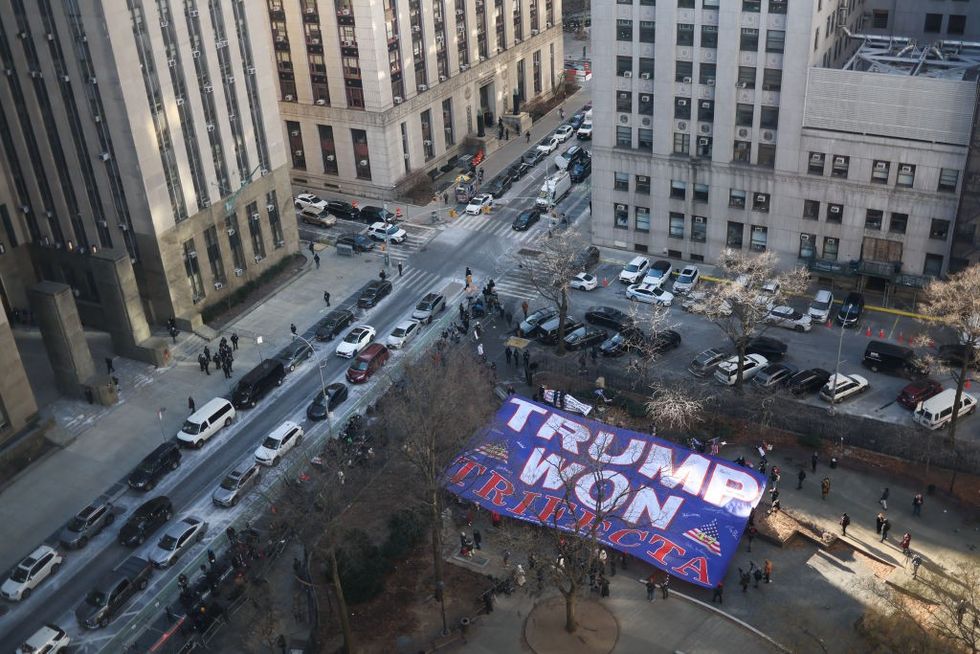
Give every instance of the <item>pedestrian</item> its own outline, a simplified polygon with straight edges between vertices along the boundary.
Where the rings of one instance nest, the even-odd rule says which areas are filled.
[[[189,413],[192,414],[196,411],[196,406],[193,397],[189,396],[188,399],[188,405]]]
[[[885,517],[883,513],[879,512],[876,517],[876,534],[880,535],[883,523],[884,523]]]
[[[297,335],[297,328],[295,324],[291,322],[290,326],[290,330],[293,335]]]
[[[842,514],[842,515],[839,521],[842,531],[842,535],[846,537],[846,530],[850,523],[850,517],[846,512]]]
[[[200,371],[205,371],[205,363],[206,359],[203,353],[198,355],[198,359],[199,367],[200,367]]]
[[[911,562],[913,571],[913,578],[917,578],[917,573],[919,568],[922,563],[922,558],[920,554],[916,553],[912,558]]]
[[[338,480],[341,486],[345,484],[345,475],[343,471],[344,470],[338,470]]]
[[[712,604],[717,599],[719,603],[723,603],[723,588],[724,586],[723,581],[719,581],[719,582],[713,591],[712,600]]]
[[[481,359],[485,360],[485,353],[483,343],[481,342],[482,343],[478,343],[477,350],[478,355]]]
[[[744,571],[740,568],[738,568],[739,576],[739,583],[742,587],[743,593],[747,592],[747,588],[751,582],[751,578],[750,573]]]
[[[778,501],[779,496],[781,492],[775,487],[770,489],[771,501],[771,505]]]
[[[482,542],[482,536],[479,530],[473,530],[473,542],[476,550],[480,550]]]
[[[885,487],[883,491],[879,500],[879,504],[881,505],[884,510],[887,510],[887,502],[889,495],[889,488]]]
[[[592,201],[590,198],[589,203],[589,212],[591,215],[592,211]]]
[[[610,585],[608,580],[605,576],[600,576],[599,580],[600,590],[600,597],[609,597],[610,593]]]
[[[909,532],[906,532],[901,539],[900,544],[903,554],[908,555],[910,547],[911,535]]]
[[[402,277],[403,273],[403,263],[399,262],[397,266],[398,267],[398,271],[399,277]]]
[[[514,580],[516,584],[519,588],[524,586],[526,583],[526,575],[522,565],[518,564],[515,569]]]
[[[315,253],[315,250],[313,241],[311,240],[309,243],[308,248],[310,253],[313,254]]]
[[[505,567],[509,567],[509,562],[511,554],[509,550],[510,549],[505,549],[502,556],[503,564]]]
[[[767,516],[773,513],[778,513],[781,508],[781,502],[779,499],[775,499],[772,503],[770,508],[767,512]]]
[[[764,562],[763,573],[765,583],[771,583],[772,577],[773,566],[770,560],[766,559]]]
[[[825,477],[821,483],[821,489],[822,499],[826,500],[830,490],[830,481],[829,477]]]
[[[226,359],[222,366],[223,371],[226,379],[230,379],[232,377],[231,372],[231,366],[230,362]]]
[[[662,593],[662,599],[668,599],[669,589],[669,584],[670,578],[669,574],[665,574],[660,586]]]
[[[765,459],[763,458],[759,463],[758,467],[758,471],[760,474],[765,475],[766,473],[766,469],[767,463]]]
[[[170,328],[170,336],[171,334],[173,344],[176,344],[176,338],[179,332],[175,325]]]
[[[811,456],[811,468],[813,473],[817,472],[816,471],[818,459],[818,454],[815,450]]]
[[[649,602],[655,601],[655,597],[656,585],[652,577],[647,579],[646,584],[647,598]]]
[[[238,337],[237,333],[233,333],[231,336],[232,349],[236,351],[238,350],[239,337]]]
[[[559,114],[560,120],[563,120],[564,118],[564,111],[563,107],[559,107]]]
[[[107,375],[111,375],[115,371],[112,359],[111,357],[105,357],[105,361],[107,369]]]
[[[444,192],[442,198],[443,196],[443,200],[444,204],[448,205],[448,197],[449,199],[448,193]]]
[[[529,368],[530,364],[530,356],[529,352],[526,348],[523,352],[523,361],[525,368]]]
[[[313,258],[315,263],[316,269],[320,269],[320,259],[319,254],[314,254]]]
[[[330,307],[330,294],[328,291],[324,291],[323,296],[323,298],[325,302],[327,307]]]
[[[921,510],[924,499],[922,493],[917,493],[913,499],[913,516],[921,517]]]
[[[886,540],[888,532],[891,527],[890,521],[886,518],[885,518],[882,525],[880,542],[884,542]]]
[[[751,525],[746,529],[746,534],[748,542],[747,552],[751,552],[752,541],[757,534],[757,528]]]
[[[203,352],[204,356],[210,360],[211,356],[211,353],[209,348],[206,344],[206,346],[204,346]]]
[[[521,306],[525,319],[527,318],[529,311],[529,303],[525,300],[524,300],[521,305]]]
[[[379,273],[379,278],[383,281],[387,280],[386,279],[387,275],[384,269],[381,269]]]
[[[802,489],[802,485],[804,480],[805,480],[806,476],[805,470],[801,468],[798,473],[798,490]]]
[[[511,349],[508,347],[505,348],[505,354],[506,360],[508,367],[511,363],[511,358],[512,356]]]
[[[759,589],[759,584],[763,579],[764,575],[761,568],[756,567],[753,573],[753,577],[755,582],[754,587]]]

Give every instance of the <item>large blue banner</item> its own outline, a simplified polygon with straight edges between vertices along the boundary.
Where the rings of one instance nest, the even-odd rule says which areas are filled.
[[[723,579],[750,513],[763,496],[765,476],[715,456],[699,454],[653,436],[614,427],[512,395],[496,415],[494,422],[447,471],[446,485],[452,492],[499,514],[562,529],[585,537],[598,514],[603,518],[596,534],[599,541],[615,549],[640,558],[679,578],[710,589]]]

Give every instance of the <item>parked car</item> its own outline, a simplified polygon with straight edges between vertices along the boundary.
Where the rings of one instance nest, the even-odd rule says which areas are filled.
[[[951,388],[943,391],[923,402],[913,413],[913,422],[934,431],[947,426],[952,419],[956,402],[956,388]],[[971,415],[976,411],[978,401],[976,397],[968,393],[964,392],[960,395],[959,410],[955,412],[960,417]]]
[[[641,351],[648,345],[648,337],[641,331],[637,329],[631,328],[616,332],[599,345],[599,351],[603,356],[612,357],[617,357],[631,351]]]
[[[578,163],[584,163],[591,160],[591,153],[578,145],[574,145],[563,152],[554,156],[554,162],[557,168],[561,170],[566,170],[570,171],[571,166]]]
[[[789,391],[795,395],[802,395],[818,391],[829,380],[831,373],[821,368],[813,368],[799,371],[791,377],[788,383]]]
[[[290,345],[280,352],[277,358],[288,372],[294,371],[296,367],[312,356],[314,352],[313,348],[305,342],[298,342],[300,343]]]
[[[173,507],[170,499],[165,496],[159,496],[149,500],[133,511],[121,528],[118,537],[118,541],[122,546],[135,547],[143,544],[148,537],[173,517]]]
[[[808,314],[814,322],[823,323],[829,319],[830,312],[834,301],[834,296],[832,292],[823,288],[817,292],[808,309]]]
[[[826,383],[821,389],[819,395],[823,400],[833,403],[837,403],[855,395],[865,392],[870,386],[867,379],[858,375],[835,374],[831,375]]]
[[[255,450],[254,455],[257,462],[266,466],[277,466],[283,457],[293,448],[300,445],[303,439],[304,431],[302,427],[293,421],[286,421],[267,436],[260,446]]]
[[[339,237],[336,242],[336,246],[348,246],[352,248],[354,252],[365,252],[374,249],[375,245],[374,241],[362,234],[356,233],[349,233]]]
[[[635,284],[643,278],[650,264],[649,260],[646,257],[636,256],[624,266],[618,277],[619,281],[628,284]]]
[[[575,275],[570,282],[570,288],[578,290],[589,291],[594,290],[598,285],[598,280],[596,276],[589,273],[582,272]]]
[[[942,392],[943,388],[942,383],[930,378],[924,378],[910,383],[903,387],[898,396],[896,401],[902,406],[908,409],[915,410],[918,404]]]
[[[54,624],[49,624],[40,628],[17,649],[15,654],[67,654],[70,638],[64,630]]]
[[[684,267],[674,282],[672,287],[672,291],[675,295],[688,293],[694,289],[700,281],[700,272],[697,266],[690,265]]]
[[[308,207],[298,212],[297,216],[302,223],[327,228],[333,227],[337,222],[337,218],[329,213],[328,209],[317,209],[312,207]]]
[[[63,558],[56,549],[47,545],[40,545],[30,554],[19,562],[12,570],[10,576],[0,587],[0,595],[10,601],[21,601],[28,598],[33,590],[43,581],[58,570],[62,563]]]
[[[583,271],[588,271],[600,261],[601,255],[599,250],[596,246],[590,245],[581,249],[575,256],[573,263],[573,268]]]
[[[574,135],[575,129],[570,125],[566,124],[558,127],[553,135],[562,143],[566,142]]]
[[[384,298],[391,293],[393,287],[391,281],[378,279],[370,281],[361,293],[356,304],[360,308],[372,308],[378,304]]]
[[[478,215],[482,213],[493,206],[493,196],[488,193],[482,193],[471,198],[465,209],[465,213],[469,215]]]
[[[318,211],[324,210],[327,206],[327,202],[325,200],[314,194],[308,193],[301,193],[296,196],[294,200],[294,205],[297,211],[302,211],[308,208],[312,208]]]
[[[332,412],[344,401],[348,398],[348,388],[346,384],[340,382],[336,382],[329,385],[324,389],[318,392],[307,409],[307,416],[309,420],[318,421],[326,419],[328,412]]]
[[[512,184],[527,174],[530,170],[533,164],[529,164],[525,161],[521,160],[507,169],[506,174],[508,179],[510,179]]]
[[[324,318],[320,322],[316,328],[315,337],[318,341],[328,341],[334,338],[345,328],[352,324],[355,318],[354,313],[347,309],[335,309]]]
[[[394,213],[381,207],[368,205],[361,208],[358,214],[358,220],[362,222],[371,224],[377,222],[395,222],[396,217]]]
[[[339,218],[350,220],[357,220],[360,210],[349,202],[337,200],[328,200],[326,206],[326,208],[329,213]]]
[[[771,337],[759,336],[749,340],[746,349],[746,354],[759,354],[770,360],[778,360],[784,357],[788,348],[786,343],[777,339]]]
[[[646,272],[641,283],[645,285],[654,285],[661,286],[670,279],[673,268],[669,261],[662,260],[656,260]]]
[[[625,328],[633,326],[634,322],[632,318],[624,312],[614,308],[606,306],[593,306],[585,311],[585,320],[590,323],[615,330],[620,331]]]
[[[579,140],[591,140],[592,137],[593,127],[591,120],[585,120],[581,125],[577,131],[576,138]]]
[[[719,364],[727,358],[731,356],[732,352],[729,348],[710,348],[699,353],[688,366],[688,371],[699,377],[706,377],[712,374]]]
[[[863,312],[865,302],[862,294],[857,292],[850,292],[845,298],[837,315],[837,322],[844,327],[857,326]]]
[[[653,337],[649,339],[646,348],[649,353],[654,354],[659,354],[679,347],[682,341],[681,335],[677,332],[673,330],[664,330],[655,333]]]
[[[570,175],[570,180],[574,183],[581,183],[591,175],[592,169],[592,160],[590,156],[584,160],[576,162],[570,165],[569,169]]]
[[[415,337],[421,330],[421,324],[418,320],[412,319],[408,319],[402,321],[395,326],[387,338],[387,344],[390,349],[398,349],[403,347]]]
[[[596,327],[592,327],[582,326],[571,332],[566,334],[564,340],[566,349],[573,350],[587,349],[598,345],[607,339],[608,335],[606,331]]]
[[[772,308],[765,318],[767,323],[776,326],[794,330],[798,332],[809,332],[812,327],[812,320],[809,315],[803,314],[788,306],[777,306]]]
[[[382,242],[387,241],[398,244],[404,242],[407,237],[407,232],[403,229],[395,225],[384,222],[375,222],[368,227],[367,233],[369,237]]]
[[[260,482],[261,478],[260,466],[253,456],[240,463],[224,477],[220,484],[212,493],[212,501],[216,506],[227,507],[235,506],[246,493]]]
[[[760,370],[753,380],[754,385],[758,388],[763,389],[771,389],[786,385],[794,374],[798,371],[797,367],[791,364],[785,363],[771,363]]]
[[[714,374],[715,379],[721,384],[731,386],[735,385],[738,379],[739,361],[739,357],[737,354],[718,364]],[[743,382],[747,382],[769,364],[768,360],[763,356],[759,354],[747,354],[742,361],[741,369]]]
[[[552,307],[543,307],[529,313],[527,317],[520,323],[518,328],[519,334],[526,338],[532,338],[536,337],[542,325],[558,316],[558,311]]]
[[[379,343],[374,343],[365,348],[351,364],[346,373],[346,377],[349,382],[354,384],[367,382],[387,361],[390,355],[388,348]]]
[[[559,319],[557,316],[552,319],[542,324],[538,333],[538,340],[542,343],[548,345],[554,345],[558,343],[559,337]],[[566,335],[582,326],[582,323],[567,315],[566,319],[564,331]]]
[[[336,349],[337,356],[348,358],[352,358],[365,348],[374,338],[376,334],[376,330],[372,326],[366,325],[360,325],[351,329]]]
[[[282,361],[275,359],[265,359],[244,375],[235,386],[232,392],[232,403],[236,409],[254,408],[261,399],[276,387],[282,385],[286,372]],[[207,404],[202,409],[209,408]]]
[[[552,153],[560,145],[560,140],[554,136],[548,136],[541,140],[536,147],[537,150],[545,155]]]
[[[928,375],[929,371],[927,363],[916,356],[913,349],[885,341],[872,340],[867,344],[862,363],[874,372],[879,372],[911,378],[918,378]]]
[[[435,315],[441,312],[445,309],[446,305],[444,296],[438,293],[431,292],[423,296],[416,305],[411,316],[425,324],[431,323]]]
[[[569,119],[567,124],[571,126],[576,131],[580,128],[585,119],[585,113],[576,113]]]
[[[540,219],[540,213],[538,209],[534,208],[535,209],[527,209],[520,212],[513,222],[512,227],[514,231],[526,231]]]
[[[507,173],[501,173],[482,188],[486,193],[494,197],[502,197],[511,187],[514,181]]]
[[[104,628],[122,611],[137,592],[145,589],[152,573],[151,563],[140,556],[132,556],[97,581],[86,595],[82,603],[76,608],[75,614],[80,626],[89,629]]]
[[[150,550],[149,555],[150,562],[157,568],[167,568],[174,564],[188,550],[203,539],[207,529],[207,523],[201,519],[193,516],[187,516],[169,526],[155,546]]]
[[[660,285],[635,284],[628,287],[626,293],[627,299],[650,304],[655,304],[670,307],[674,298],[673,294],[665,290]]]
[[[236,415],[236,411],[232,403],[224,398],[216,397],[211,399],[187,418],[177,435],[177,440],[182,446],[200,449],[204,443],[222,429],[230,426],[233,422]],[[281,364],[278,365],[281,371]]]
[[[541,150],[536,147],[524,154],[523,161],[531,168],[546,158],[549,153]]]
[[[112,502],[97,500],[80,511],[69,521],[60,533],[60,542],[64,547],[72,549],[79,549],[85,546],[90,540],[98,535],[106,527],[112,524],[115,519]]]
[[[130,475],[128,479],[128,485],[135,490],[144,491],[152,490],[165,475],[179,467],[182,457],[179,445],[175,442],[169,441],[158,446],[140,462]]]

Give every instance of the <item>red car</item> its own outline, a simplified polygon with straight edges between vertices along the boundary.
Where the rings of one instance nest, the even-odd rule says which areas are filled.
[[[905,386],[901,391],[897,398],[897,402],[906,408],[912,410],[916,408],[918,404],[940,393],[943,389],[942,385],[937,381],[930,378],[914,381]]]
[[[381,368],[388,360],[390,353],[387,347],[379,343],[372,343],[365,348],[353,361],[347,371],[346,377],[349,382],[354,384],[367,382],[377,370]]]

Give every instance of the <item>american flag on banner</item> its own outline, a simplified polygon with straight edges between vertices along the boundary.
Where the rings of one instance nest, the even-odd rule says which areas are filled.
[[[704,546],[712,553],[721,556],[721,551],[717,520],[713,520],[702,527],[695,527],[683,533],[685,536]]]

